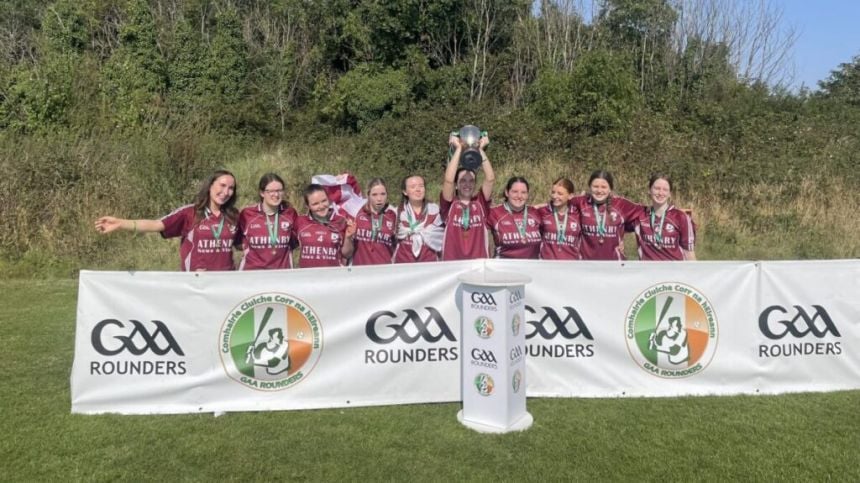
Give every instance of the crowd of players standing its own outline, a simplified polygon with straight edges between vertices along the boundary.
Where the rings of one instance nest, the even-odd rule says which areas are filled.
[[[576,195],[571,180],[559,177],[551,186],[550,203],[529,206],[530,186],[524,177],[512,177],[506,182],[503,203],[491,207],[495,176],[485,149],[489,141],[486,136],[480,139],[482,182],[478,185],[478,172],[460,167],[460,158],[465,146],[457,136],[449,139],[452,151],[445,173],[438,204],[427,200],[424,177],[416,175],[406,177],[400,185],[401,199],[397,206],[389,203],[388,186],[378,177],[367,184],[367,203],[353,216],[333,206],[323,185],[310,184],[302,192],[307,211],[300,215],[284,198],[284,181],[276,174],[268,173],[259,180],[259,201],[239,211],[236,207],[236,179],[230,171],[216,170],[202,185],[193,202],[157,220],[102,217],[95,221],[96,230],[105,234],[120,229],[136,232],[160,232],[164,238],[181,237],[180,249],[181,267],[183,271],[234,270],[233,249],[243,251],[238,270],[293,268],[293,251],[298,249],[298,266],[303,268],[332,266],[424,262],[489,258],[491,237],[495,258],[565,260],[624,260],[623,233],[635,232],[640,260],[695,260],[695,227],[689,214],[671,204],[671,181],[666,175],[654,174],[648,182],[650,204],[638,204],[613,193],[614,181],[612,174],[601,169],[591,174],[586,194]]]

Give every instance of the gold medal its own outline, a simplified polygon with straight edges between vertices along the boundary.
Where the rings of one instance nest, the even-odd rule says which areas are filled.
[[[604,239],[605,238],[601,237],[599,239],[599,244],[603,245],[604,243]]]

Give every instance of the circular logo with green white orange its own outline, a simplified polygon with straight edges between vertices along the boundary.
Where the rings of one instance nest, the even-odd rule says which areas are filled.
[[[475,330],[478,336],[483,339],[487,339],[491,337],[495,329],[494,324],[492,320],[485,316],[480,316],[475,320],[474,325]]]
[[[480,373],[473,379],[473,384],[477,391],[481,396],[489,396],[493,394],[495,385],[493,378],[489,375],[485,373]]]
[[[266,391],[274,391],[286,389],[302,381],[315,366],[321,353],[323,345],[322,328],[318,317],[310,306],[291,295],[280,293],[263,293],[243,300],[232,309],[223,322],[218,341],[222,364],[229,377],[249,388]]]
[[[652,285],[637,296],[627,312],[624,325],[627,348],[635,362],[644,370],[656,376],[666,378],[679,378],[691,376],[705,369],[711,361],[715,353],[719,334],[716,314],[711,303],[699,290],[684,284],[673,282],[666,282]]]

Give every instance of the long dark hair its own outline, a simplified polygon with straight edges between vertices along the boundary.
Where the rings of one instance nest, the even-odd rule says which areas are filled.
[[[231,196],[221,207],[221,213],[230,223],[235,224],[238,219],[238,210],[234,207],[238,196],[238,185],[236,182],[236,177],[229,171],[220,169],[213,172],[207,179],[203,181],[198,192],[195,197],[193,205],[195,212],[195,223],[197,223],[206,217],[206,210],[208,209],[210,202],[209,192],[211,187],[217,179],[223,176],[230,176],[234,182],[234,188]]]
[[[595,179],[602,179],[606,181],[610,188],[610,191],[614,191],[614,178],[610,171],[605,170],[601,169],[593,172],[589,178],[588,185],[589,190],[592,183]],[[610,212],[612,199],[612,193],[610,192],[605,201],[606,206],[606,210],[607,216]],[[589,192],[589,197],[593,203],[593,198]]]
[[[258,184],[259,192],[264,192],[268,184],[272,182],[277,182],[281,184],[283,190],[287,187],[283,179],[278,175],[274,173],[265,173],[260,179]],[[282,197],[280,205],[280,209],[286,209],[288,206],[286,199]],[[260,194],[259,197],[262,204],[263,201],[263,195]]]
[[[530,191],[530,186],[528,182],[524,177],[520,176],[513,176],[507,181],[503,196],[506,203],[508,200],[507,193],[512,187],[517,182],[525,184],[527,188],[527,191]]]

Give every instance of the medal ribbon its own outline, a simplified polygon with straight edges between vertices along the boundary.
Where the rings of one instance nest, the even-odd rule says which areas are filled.
[[[410,227],[410,233],[415,233],[417,228],[420,224],[420,220],[418,220],[412,216],[413,211],[410,206],[406,208],[405,213],[407,217],[407,221]]]
[[[381,227],[382,221],[382,214],[374,218],[374,213],[371,212],[371,241],[374,242],[376,241],[378,233]],[[410,224],[411,227],[411,221]]]
[[[526,205],[523,211],[523,217],[521,223],[517,223],[514,219],[515,224],[517,227],[522,241],[525,242],[526,238],[526,224],[528,217],[528,206]],[[504,205],[507,212],[513,217],[513,212],[509,204],[505,201]]]
[[[653,232],[654,230],[654,235],[655,239],[658,243],[662,243],[662,235],[663,227],[665,220],[666,216],[666,212],[664,212],[659,221],[659,226],[655,226],[655,210],[652,208],[650,215],[650,221]]]
[[[471,200],[464,205],[462,217],[462,223],[464,230],[468,230],[470,226],[470,212]]]
[[[222,215],[216,229],[215,225],[212,227],[212,231],[215,238],[220,240],[224,224],[224,216]],[[213,213],[207,208],[206,211],[206,215],[207,217]]]
[[[598,233],[601,238],[605,236],[606,232],[606,228],[605,224],[606,218],[606,213],[602,216],[600,216],[598,208],[596,204],[592,204],[593,208],[595,219],[596,220]]]
[[[556,242],[560,244],[564,241],[564,235],[566,230],[570,209],[566,210],[563,221],[560,225],[559,220],[557,213],[557,211],[553,206],[552,210],[557,230],[557,235]]]
[[[269,235],[270,245],[273,249],[277,246],[278,242],[278,235],[277,237],[279,222],[279,212],[276,211],[274,215],[274,223],[271,222],[267,213],[266,216],[266,224]]]

